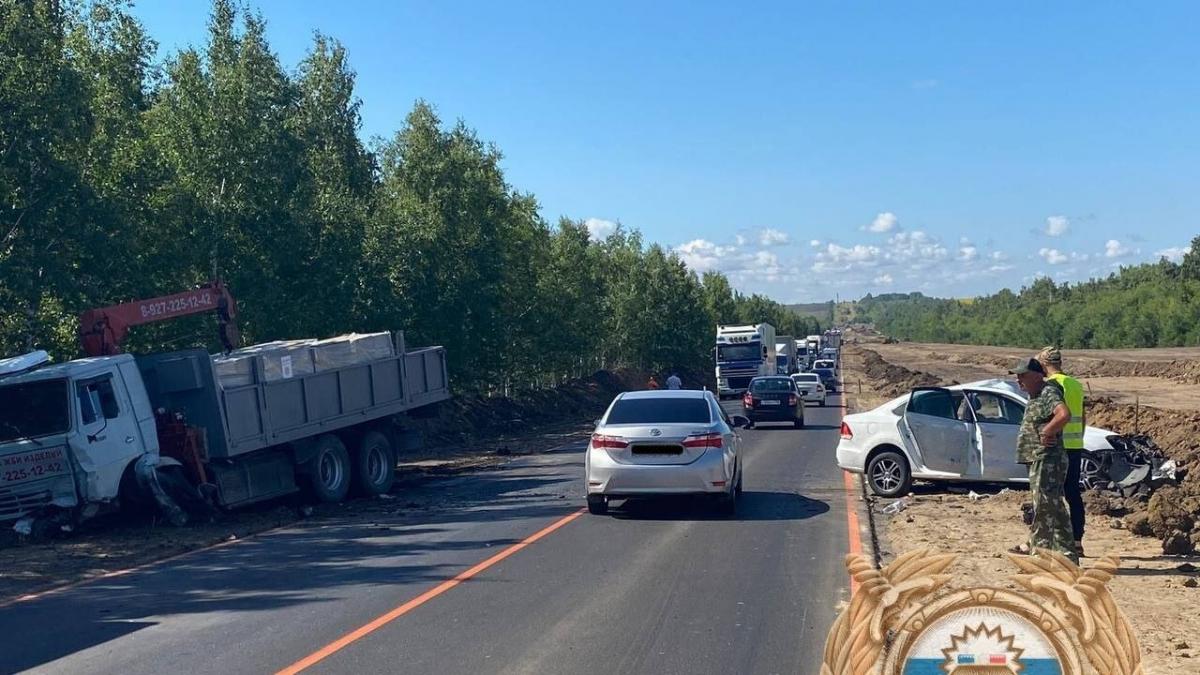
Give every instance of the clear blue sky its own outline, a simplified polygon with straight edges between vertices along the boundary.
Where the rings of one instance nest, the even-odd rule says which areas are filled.
[[[912,289],[943,296],[962,296],[1021,286],[1039,274],[1070,281],[1109,273],[1113,266],[1180,254],[1200,227],[1200,3],[966,3],[782,3],[745,10],[727,2],[540,2],[447,3],[370,0],[255,0],[249,4],[268,19],[268,38],[287,69],[295,68],[317,29],[344,42],[358,78],[366,138],[394,133],[417,98],[428,99],[448,122],[460,118],[502,149],[509,182],[538,196],[545,218],[591,218],[598,234],[616,220],[679,252],[695,269],[725,269],[739,288],[794,302]],[[141,0],[134,9],[160,44],[159,59],[205,40],[208,1]]]

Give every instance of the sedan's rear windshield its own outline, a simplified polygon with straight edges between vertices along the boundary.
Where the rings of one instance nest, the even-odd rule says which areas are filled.
[[[790,379],[776,378],[773,379],[768,379],[754,380],[750,386],[751,391],[756,392],[784,392],[792,390]]]
[[[0,386],[0,443],[25,438],[33,438],[66,432],[69,428],[69,412],[66,380],[55,379]]]
[[[813,374],[802,374],[793,376],[796,381],[801,382],[818,382],[820,378],[819,379],[819,375]]]
[[[707,400],[702,398],[662,397],[653,398],[629,398],[616,401],[604,423],[609,424],[660,424],[683,423],[702,423],[706,424],[710,422],[710,410]]]

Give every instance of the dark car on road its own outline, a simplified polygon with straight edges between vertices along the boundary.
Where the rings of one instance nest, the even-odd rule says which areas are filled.
[[[837,377],[834,368],[814,368],[812,372],[819,375],[822,383],[825,387],[827,392],[832,393],[837,393]]]
[[[803,428],[805,423],[804,412],[805,408],[803,399],[791,377],[785,376],[765,376],[752,379],[743,398],[744,415],[750,420],[751,426],[758,421],[771,421],[790,422],[797,428]]]

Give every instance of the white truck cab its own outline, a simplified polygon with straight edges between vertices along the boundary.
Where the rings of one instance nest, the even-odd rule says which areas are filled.
[[[0,521],[13,519],[48,506],[70,509],[86,504],[91,514],[116,501],[123,476],[138,459],[149,454],[156,461],[159,449],[154,416],[133,357],[128,355],[82,359],[6,375],[0,370]]]

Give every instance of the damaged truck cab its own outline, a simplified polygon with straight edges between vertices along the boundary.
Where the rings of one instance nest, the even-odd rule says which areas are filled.
[[[134,465],[142,458],[145,465],[154,466],[160,462],[155,419],[133,356],[127,355],[83,359],[44,367],[0,378],[0,521],[15,520],[25,515],[56,509],[88,517],[116,504],[122,484],[134,480]]]

